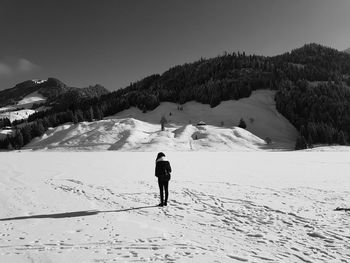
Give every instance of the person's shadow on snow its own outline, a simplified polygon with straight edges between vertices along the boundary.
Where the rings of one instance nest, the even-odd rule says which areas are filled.
[[[83,211],[67,212],[63,213],[47,214],[36,215],[24,216],[8,218],[4,218],[0,219],[0,221],[22,220],[29,219],[38,219],[49,218],[53,219],[66,218],[80,217],[96,215],[102,213],[113,213],[130,211],[151,208],[156,207],[158,207],[153,205],[151,206],[133,207],[124,209],[112,210],[98,211],[100,210],[87,210]]]

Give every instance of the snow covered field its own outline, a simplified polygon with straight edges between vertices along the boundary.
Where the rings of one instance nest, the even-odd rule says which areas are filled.
[[[337,207],[350,207],[350,162],[348,153],[304,152],[171,152],[167,154],[173,168],[168,208],[153,207],[158,203],[158,190],[154,174],[154,164],[156,153],[151,152],[22,152],[0,153],[0,262],[162,262],[350,262],[350,220],[348,211],[332,211]]]

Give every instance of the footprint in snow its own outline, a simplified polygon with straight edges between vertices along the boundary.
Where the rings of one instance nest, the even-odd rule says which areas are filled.
[[[237,256],[231,255],[226,255],[231,258],[239,261],[246,262],[248,261],[248,259]]]
[[[315,232],[310,232],[312,233],[308,233],[306,234],[312,237],[317,238],[325,239],[327,238],[323,235],[319,233]]]
[[[261,234],[247,234],[248,238],[249,237],[262,238],[264,236]]]

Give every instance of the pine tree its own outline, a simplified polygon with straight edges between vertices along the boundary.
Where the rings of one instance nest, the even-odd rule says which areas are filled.
[[[307,143],[308,148],[312,148],[313,146],[313,140],[311,136],[309,134],[308,138]]]
[[[74,114],[72,110],[68,110],[66,113],[67,117],[67,120],[70,122],[77,123],[77,119],[75,114]]]
[[[24,145],[28,144],[31,140],[32,139],[31,132],[31,126],[29,125],[26,126],[21,129],[21,132],[23,136],[23,143]]]
[[[245,129],[246,129],[247,126],[243,118],[241,118],[239,123],[238,127]]]
[[[90,107],[87,113],[87,121],[92,122],[94,119],[94,113],[92,107]]]
[[[266,144],[270,145],[272,143],[272,139],[270,137],[266,137],[265,140]]]
[[[78,121],[78,117],[76,112],[74,112],[72,117],[72,121],[75,125],[76,124],[80,121]]]
[[[13,150],[14,149],[12,144],[9,140],[7,146],[7,150]]]
[[[19,148],[23,147],[24,143],[23,137],[21,132],[19,131],[17,131],[14,139],[14,145],[16,149],[21,149]]]
[[[4,139],[0,141],[0,147],[3,149],[8,149],[8,146],[10,142],[9,143],[9,138],[8,137],[4,138]]]
[[[97,106],[96,105],[93,109],[93,114],[96,120],[100,120],[104,117],[103,116],[101,109]]]
[[[57,116],[56,114],[53,114],[48,117],[48,121],[51,125],[52,127],[56,127],[58,125]]]
[[[5,126],[11,126],[11,122],[9,118],[5,118],[4,122]]]
[[[85,120],[84,117],[82,110],[78,109],[75,113],[77,118],[77,122],[83,122]]]
[[[167,123],[167,118],[166,120],[165,116],[162,116],[160,122],[161,126],[161,130],[164,131],[165,124]]]
[[[37,121],[32,127],[31,134],[32,138],[38,137],[44,134],[45,130],[44,126],[43,125],[41,120]]]
[[[345,135],[343,131],[340,131],[337,136],[337,143],[340,145],[346,145],[346,140]]]
[[[48,128],[49,127],[51,127],[51,124],[48,118],[46,117],[45,116],[42,120],[43,127],[44,127],[46,131]]]
[[[11,126],[11,122],[10,122],[9,118],[5,117],[7,118],[0,119],[0,128],[6,127],[7,126]]]
[[[297,150],[306,149],[307,147],[307,143],[304,137],[300,135],[297,139],[296,142],[295,146],[295,150]]]

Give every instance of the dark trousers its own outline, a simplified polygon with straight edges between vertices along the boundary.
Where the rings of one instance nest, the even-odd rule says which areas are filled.
[[[159,180],[158,178],[158,182],[160,193],[160,198],[161,204],[166,204],[168,199],[168,187],[169,181],[167,180]],[[165,193],[165,200],[164,197],[164,191]]]

